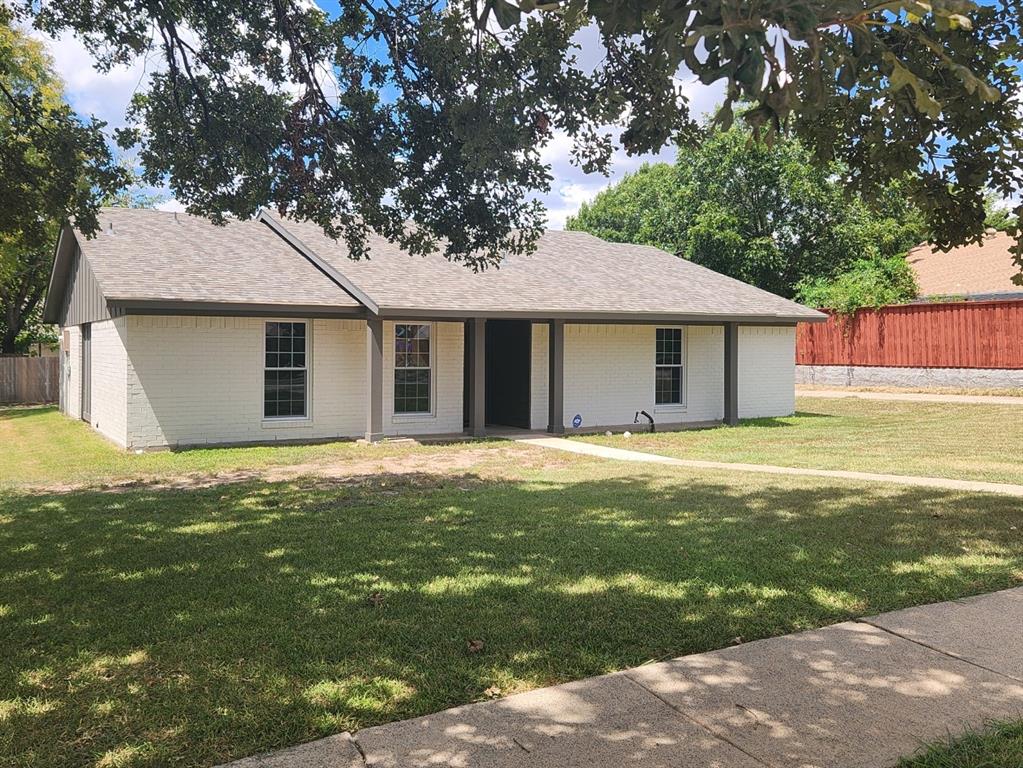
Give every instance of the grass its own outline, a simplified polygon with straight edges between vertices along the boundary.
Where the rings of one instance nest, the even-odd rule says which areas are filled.
[[[457,450],[450,445],[414,446],[398,443],[383,444],[368,448],[351,440],[307,445],[258,446],[164,451],[135,454],[118,448],[80,421],[66,418],[53,406],[0,409],[0,459],[0,487],[95,484],[122,482],[127,480],[168,479],[243,471],[254,472],[267,468],[395,458],[412,452],[442,454]]]
[[[989,728],[926,748],[921,754],[902,760],[897,768],[1018,768],[1023,765],[1023,721],[993,723]]]
[[[855,616],[1023,584],[1023,549],[1018,499],[986,494],[954,494],[928,489],[704,472],[638,470],[635,466],[536,451],[513,462],[484,457],[473,467],[446,475],[373,475],[346,481],[249,482],[194,489],[4,493],[0,499],[0,754],[11,768],[204,766],[334,733],[439,710],[454,705],[726,645],[738,635],[748,640],[829,624]]]
[[[591,442],[684,458],[930,476],[1023,484],[1023,467],[1018,459],[1023,453],[1023,407],[1008,405],[930,403],[816,398],[806,396],[797,398],[797,412],[793,417],[744,420],[737,428],[635,434],[631,437],[598,435],[579,438]]]

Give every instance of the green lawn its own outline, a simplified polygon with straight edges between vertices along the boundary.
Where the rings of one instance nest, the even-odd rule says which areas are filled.
[[[1006,405],[929,403],[816,398],[805,396],[797,398],[797,415],[790,417],[745,420],[736,428],[634,434],[630,437],[597,435],[578,438],[591,442],[684,458],[930,476],[1023,484],[1023,407]]]
[[[950,742],[934,745],[918,755],[901,761],[898,768],[1020,768],[1023,764],[1023,721],[994,724],[984,731],[966,735]]]
[[[309,466],[394,459],[414,452],[419,455],[443,455],[465,447],[448,445],[424,446],[395,443],[366,446],[349,440],[307,445],[260,446],[163,451],[135,454],[116,447],[82,422],[64,417],[54,407],[0,408],[0,487],[89,485],[148,479],[159,480],[237,472],[255,472],[271,468],[298,465]]]
[[[574,679],[672,656],[726,646],[736,635],[748,640],[837,622],[849,617],[1023,584],[1023,546],[1018,499],[987,494],[953,494],[927,489],[705,472],[667,471],[538,452],[512,464],[491,459],[449,475],[377,475],[344,481],[250,482],[187,490],[78,491],[71,493],[5,492],[0,503],[0,754],[14,767],[204,766],[340,731],[422,714],[468,701]]]

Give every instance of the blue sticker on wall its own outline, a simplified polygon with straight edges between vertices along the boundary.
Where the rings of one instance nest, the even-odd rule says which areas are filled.
[[[577,414],[573,417],[572,424],[574,428],[579,428],[582,424],[582,416],[579,414]]]

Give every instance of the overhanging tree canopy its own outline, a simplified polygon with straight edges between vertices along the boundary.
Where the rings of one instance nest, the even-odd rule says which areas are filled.
[[[333,17],[306,3],[277,0],[113,0],[16,1],[16,13],[47,33],[75,32],[106,67],[157,50],[166,62],[131,108],[135,128],[120,136],[125,144],[139,143],[149,182],[167,181],[176,197],[199,215],[250,214],[261,204],[320,224],[329,234],[345,237],[359,255],[370,228],[420,253],[444,238],[447,255],[480,266],[504,249],[529,248],[544,216],[529,194],[551,183],[539,151],[555,129],[569,134],[584,169],[605,170],[613,146],[606,125],[624,123],[621,141],[629,152],[653,151],[672,138],[693,144],[700,136],[675,77],[683,66],[705,83],[723,82],[726,98],[718,120],[726,126],[738,101],[754,105],[746,117],[764,133],[795,132],[821,163],[841,160],[850,186],[868,197],[908,171],[916,173],[907,193],[925,211],[936,243],[950,246],[982,235],[984,191],[1011,196],[1021,188],[1023,132],[1018,104],[1021,0],[980,7],[966,0],[919,2],[767,0],[763,3],[643,0],[630,3],[518,0],[343,0]],[[594,70],[583,68],[574,60],[573,35],[588,24],[597,27],[605,56]]]

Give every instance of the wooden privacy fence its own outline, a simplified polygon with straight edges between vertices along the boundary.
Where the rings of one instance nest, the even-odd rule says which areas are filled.
[[[51,357],[8,357],[0,356],[0,404],[39,403],[47,403],[56,402],[59,396],[59,358],[55,356]]]
[[[990,301],[900,305],[873,310],[861,310],[848,317],[834,316],[824,323],[798,325],[797,333],[797,364],[894,367],[1023,369],[1023,301]]]

